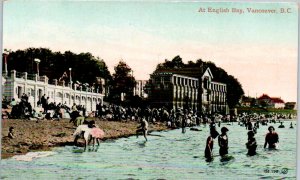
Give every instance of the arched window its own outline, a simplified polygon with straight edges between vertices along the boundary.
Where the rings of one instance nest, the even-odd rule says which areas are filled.
[[[205,77],[203,83],[204,83],[204,87],[205,89],[209,89],[210,85],[210,82],[208,77]]]
[[[56,95],[56,97],[58,97],[62,98],[63,96],[64,95],[60,92],[57,92]]]

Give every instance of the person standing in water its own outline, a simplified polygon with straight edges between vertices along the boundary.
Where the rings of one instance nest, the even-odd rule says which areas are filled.
[[[142,118],[141,120],[141,124],[136,131],[136,135],[138,139],[138,135],[141,131],[142,132],[146,141],[147,141],[148,126],[148,123],[145,118]]]
[[[283,122],[281,122],[281,126],[280,124],[278,128],[285,128],[285,125],[284,127]]]
[[[222,158],[223,157],[228,154],[228,140],[227,131],[229,131],[226,127],[222,127],[221,130],[221,135],[219,135],[218,140],[219,148],[220,146],[219,153]]]
[[[187,112],[186,112],[183,114],[182,112],[181,116],[182,114],[181,119],[182,134],[183,133],[187,132],[186,131],[187,121]]]
[[[247,141],[246,146],[248,150],[248,151],[247,155],[252,156],[256,155],[256,150],[257,146],[256,139],[254,137],[255,133],[252,131],[250,131],[246,134],[248,134],[248,143]]]
[[[210,132],[211,134],[214,138],[218,137],[219,133],[216,129],[216,125],[214,121],[213,120],[210,124]]]
[[[206,143],[205,154],[206,161],[208,162],[212,161],[213,157],[213,152],[212,154],[213,147],[213,143],[214,143],[213,139],[215,139],[218,135],[218,133],[217,135],[215,131],[217,130],[211,129],[210,130],[210,135],[207,139]]]
[[[246,129],[251,130],[253,129],[253,126],[251,121],[249,120],[251,119],[248,119],[246,125]]]
[[[269,131],[270,132],[266,134],[264,147],[265,149],[268,143],[268,148],[271,149],[276,149],[277,147],[277,143],[279,143],[279,137],[277,133],[275,132],[275,128],[272,126],[271,125],[268,129]]]

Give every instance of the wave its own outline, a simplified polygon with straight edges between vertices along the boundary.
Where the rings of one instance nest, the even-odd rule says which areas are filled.
[[[12,159],[14,159],[18,161],[32,161],[33,159],[45,157],[50,156],[55,154],[57,153],[53,152],[49,151],[50,152],[30,152],[24,155],[17,155],[12,157]]]

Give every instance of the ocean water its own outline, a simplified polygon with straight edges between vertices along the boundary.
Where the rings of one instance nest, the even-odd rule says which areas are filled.
[[[206,139],[209,134],[209,126],[205,126],[195,127],[202,131],[191,131],[188,127],[185,134],[181,133],[181,129],[159,132],[152,132],[148,137],[148,142],[145,142],[143,136],[124,138],[102,142],[99,147],[95,148],[91,147],[84,153],[82,148],[70,146],[56,148],[50,152],[42,152],[30,153],[24,156],[19,156],[1,161],[1,172],[0,179],[283,179],[296,179],[296,121],[292,121],[294,125],[294,129],[289,128],[290,121],[284,122],[285,128],[281,129],[278,128],[279,124],[268,124],[274,126],[279,136],[280,145],[278,150],[267,150],[263,149],[265,135],[268,131],[266,126],[260,126],[256,135],[255,135],[258,145],[257,151],[258,155],[251,157],[246,156],[247,150],[245,144],[247,141],[247,130],[236,123],[229,125],[226,123],[221,124],[221,127],[226,126],[229,130],[228,134],[229,142],[229,154],[233,159],[223,162],[218,154],[218,148],[217,139],[215,139],[213,152],[216,156],[212,162],[205,162],[204,153]],[[220,133],[220,127],[216,128]]]

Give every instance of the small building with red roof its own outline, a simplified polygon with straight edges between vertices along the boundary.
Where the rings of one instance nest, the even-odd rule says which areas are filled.
[[[279,97],[271,97],[266,94],[264,94],[258,98],[258,100],[259,104],[263,106],[276,108],[279,109],[283,109],[285,106],[285,102]]]

